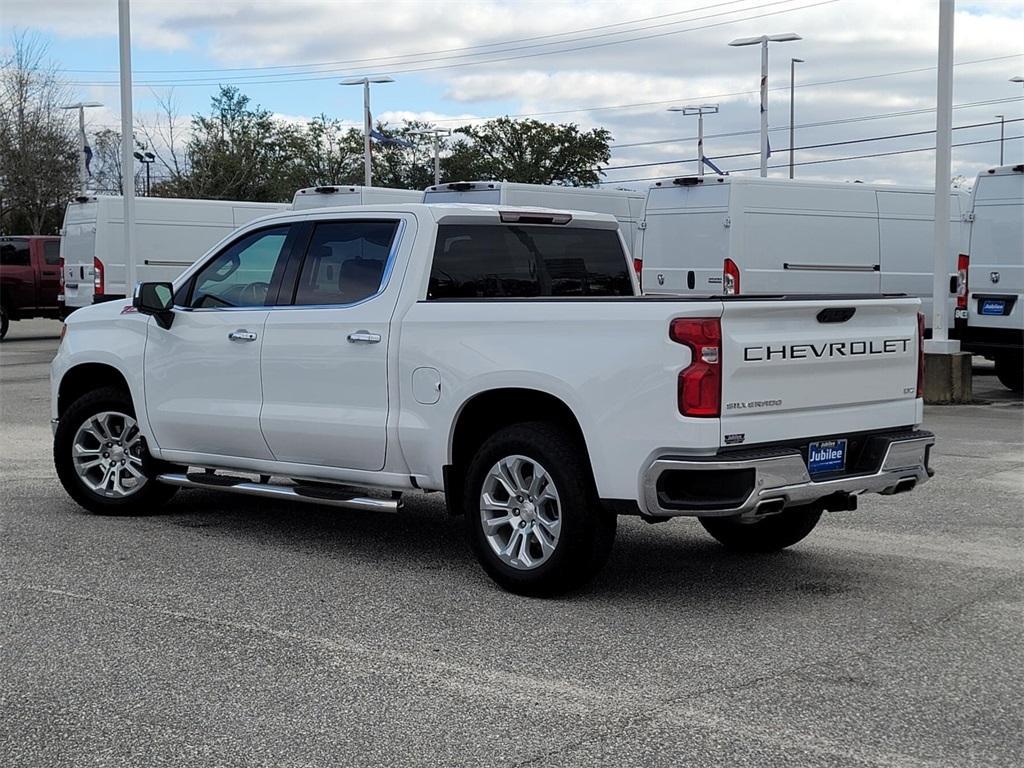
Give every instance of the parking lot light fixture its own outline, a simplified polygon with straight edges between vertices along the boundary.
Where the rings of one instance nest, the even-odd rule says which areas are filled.
[[[697,161],[698,165],[697,176],[702,178],[704,174],[703,114],[716,114],[719,110],[719,104],[706,104],[697,106],[676,106],[670,107],[667,111],[674,112],[678,112],[684,115],[698,115],[698,156]]]
[[[88,145],[85,129],[84,110],[87,108],[103,107],[102,103],[93,101],[91,102],[79,102],[62,106],[61,108],[67,110],[74,109],[78,110],[80,141],[81,143],[79,155],[79,172],[81,189],[81,193],[86,194],[88,171],[86,161],[87,160],[86,149]]]
[[[452,130],[444,128],[431,127],[427,128],[419,129],[409,132],[413,135],[428,135],[432,136],[433,165],[434,165],[434,185],[440,184],[439,145],[439,137],[444,136],[448,137],[452,135]]]
[[[769,148],[768,143],[768,88],[767,84],[768,72],[768,43],[773,42],[787,42],[801,40],[801,36],[791,32],[772,35],[764,35],[756,37],[738,38],[728,44],[733,47],[741,47],[755,45],[761,45],[760,115],[761,121],[761,162],[760,173],[761,177],[766,177]]]
[[[364,92],[364,184],[367,188],[372,185],[371,138],[372,120],[370,106],[370,83],[378,84],[394,82],[394,79],[386,75],[349,78],[340,81],[340,85],[362,85]]]

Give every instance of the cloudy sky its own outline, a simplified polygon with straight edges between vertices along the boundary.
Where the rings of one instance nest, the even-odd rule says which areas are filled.
[[[770,116],[773,174],[787,174],[790,58],[805,59],[796,70],[797,176],[919,185],[932,184],[934,161],[933,146],[938,1],[934,0],[675,0],[671,2],[445,1],[256,0],[132,0],[136,114],[153,115],[157,96],[172,92],[184,115],[205,110],[218,84],[235,84],[256,102],[289,120],[323,113],[355,122],[360,120],[361,89],[337,85],[342,77],[390,73],[397,82],[373,88],[374,116],[391,121],[415,117],[446,127],[504,114],[609,128],[615,140],[607,181],[642,188],[653,179],[694,172],[696,119],[665,111],[671,105],[718,104],[720,112],[705,119],[706,151],[722,168],[738,172],[757,167],[759,48],[729,48],[730,39],[796,31],[804,40],[770,46]],[[956,16],[954,122],[953,172],[970,177],[999,161],[999,114],[1005,115],[1006,162],[1024,160],[1024,87],[1008,79],[1024,73],[1024,1],[1014,0],[969,3],[960,0]],[[108,105],[90,114],[90,128],[117,127],[117,3],[113,0],[2,0],[5,30],[37,31],[49,45],[49,54],[81,96]]]

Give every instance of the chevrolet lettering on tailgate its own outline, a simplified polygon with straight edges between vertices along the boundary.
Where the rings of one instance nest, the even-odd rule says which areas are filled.
[[[748,346],[744,348],[744,362],[750,362],[793,359],[826,359],[840,357],[854,357],[868,355],[880,355],[908,353],[911,349],[912,339],[908,337],[879,340],[863,340],[848,342],[830,342],[818,344],[810,343]]]

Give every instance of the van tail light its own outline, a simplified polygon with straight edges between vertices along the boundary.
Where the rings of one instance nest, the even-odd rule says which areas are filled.
[[[104,265],[98,258],[94,258],[94,292],[97,296],[105,294],[105,282]]]
[[[634,257],[633,260],[633,266],[638,282],[642,283],[642,279],[643,259]]]
[[[59,293],[64,295],[65,287],[65,262],[63,256],[60,256],[58,260],[59,268]]]
[[[924,350],[925,328],[925,314],[919,311],[917,315],[918,337],[918,355],[917,378],[917,386],[916,397],[921,399],[924,395],[924,375],[925,359]]]
[[[670,323],[670,337],[672,341],[688,346],[693,354],[690,365],[680,372],[678,380],[678,410],[682,415],[692,417],[720,417],[722,377],[721,370],[721,327],[719,318],[678,318]]]
[[[725,258],[723,268],[723,291],[725,295],[740,295],[740,272],[736,263],[731,258]]]
[[[956,289],[956,309],[966,310],[968,305],[968,288],[969,256],[965,254],[959,254],[957,262]]]

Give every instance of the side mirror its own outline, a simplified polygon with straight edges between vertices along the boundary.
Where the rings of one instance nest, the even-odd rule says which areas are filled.
[[[137,284],[133,299],[133,306],[139,313],[154,316],[158,325],[165,329],[169,329],[173,321],[173,296],[174,292],[172,284],[168,282],[146,282]]]

